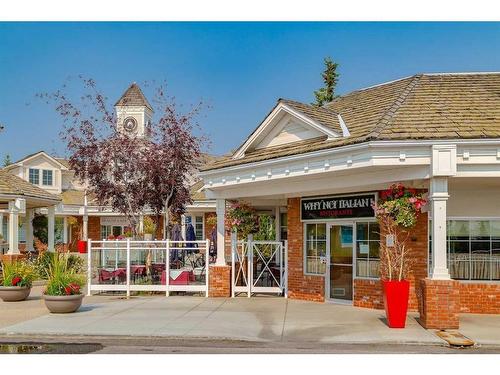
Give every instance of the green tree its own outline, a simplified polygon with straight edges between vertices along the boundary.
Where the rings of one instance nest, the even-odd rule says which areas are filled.
[[[10,159],[10,154],[6,154],[3,161],[3,167],[7,167],[8,165],[12,164],[11,157]]]
[[[332,101],[336,97],[335,93],[335,89],[338,81],[339,75],[336,70],[337,70],[338,64],[333,61],[330,57],[326,57],[324,60],[325,69],[322,74],[322,77],[324,82],[324,86],[316,91],[314,91],[316,102],[311,104],[317,106],[321,106]]]

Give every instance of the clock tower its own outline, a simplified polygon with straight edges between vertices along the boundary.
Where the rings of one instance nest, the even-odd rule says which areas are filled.
[[[139,86],[134,81],[116,103],[115,108],[117,116],[117,123],[118,131],[132,136],[143,137],[147,135],[147,130],[152,118],[153,110]]]

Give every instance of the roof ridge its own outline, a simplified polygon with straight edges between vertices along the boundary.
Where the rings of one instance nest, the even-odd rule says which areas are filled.
[[[130,94],[131,90],[135,89],[143,103],[143,105],[152,110],[152,107],[142,91],[142,90],[139,85],[135,82],[134,82],[130,84],[130,85],[125,91],[115,104],[115,106],[127,105],[127,100],[130,100],[126,97]]]
[[[394,102],[391,106],[383,115],[372,130],[366,135],[365,139],[369,140],[370,139],[378,138],[380,134],[387,126],[394,115],[403,104],[420,80],[424,74],[414,75],[413,78],[398,96]]]

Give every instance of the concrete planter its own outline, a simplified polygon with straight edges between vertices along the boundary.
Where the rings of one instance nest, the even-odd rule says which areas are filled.
[[[152,241],[153,239],[153,234],[147,233],[145,233],[144,236],[144,240],[147,241]]]
[[[79,307],[81,306],[84,295],[79,293],[78,295],[58,296],[42,295],[46,306],[51,313],[72,313],[78,310]]]
[[[22,301],[26,299],[29,295],[32,287],[7,286],[0,286],[0,298],[5,302],[13,302]]]

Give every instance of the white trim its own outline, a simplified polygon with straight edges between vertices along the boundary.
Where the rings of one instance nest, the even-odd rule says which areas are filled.
[[[328,139],[338,138],[340,136],[330,129],[313,120],[283,103],[279,102],[276,106],[273,111],[269,114],[259,126],[233,155],[232,159],[239,159],[243,157],[245,153],[266,130],[277,117],[277,116],[283,112],[287,113],[328,136]]]
[[[350,135],[350,133],[346,124],[340,114],[338,114],[337,117],[342,130],[343,136],[344,137],[349,137]]]
[[[312,152],[297,154],[284,157],[280,157],[267,160],[248,163],[208,170],[199,172],[201,177],[207,177],[211,175],[225,173],[238,170],[255,168],[264,165],[269,165],[304,159],[312,158],[326,155],[342,153],[347,151],[350,152],[356,150],[372,148],[381,148],[385,147],[392,148],[413,146],[416,147],[423,147],[433,145],[449,144],[466,145],[479,145],[483,146],[494,145],[500,145],[500,138],[494,139],[474,139],[466,140],[462,139],[424,140],[417,141],[413,140],[403,141],[376,141],[366,142],[350,145],[324,149]]]
[[[65,171],[69,170],[68,168],[56,159],[48,154],[44,151],[41,151],[37,153],[13,163],[6,167],[6,169],[10,169],[14,166],[23,166],[24,163],[38,156],[42,155],[46,157],[57,164],[61,167],[61,170],[65,170]]]

